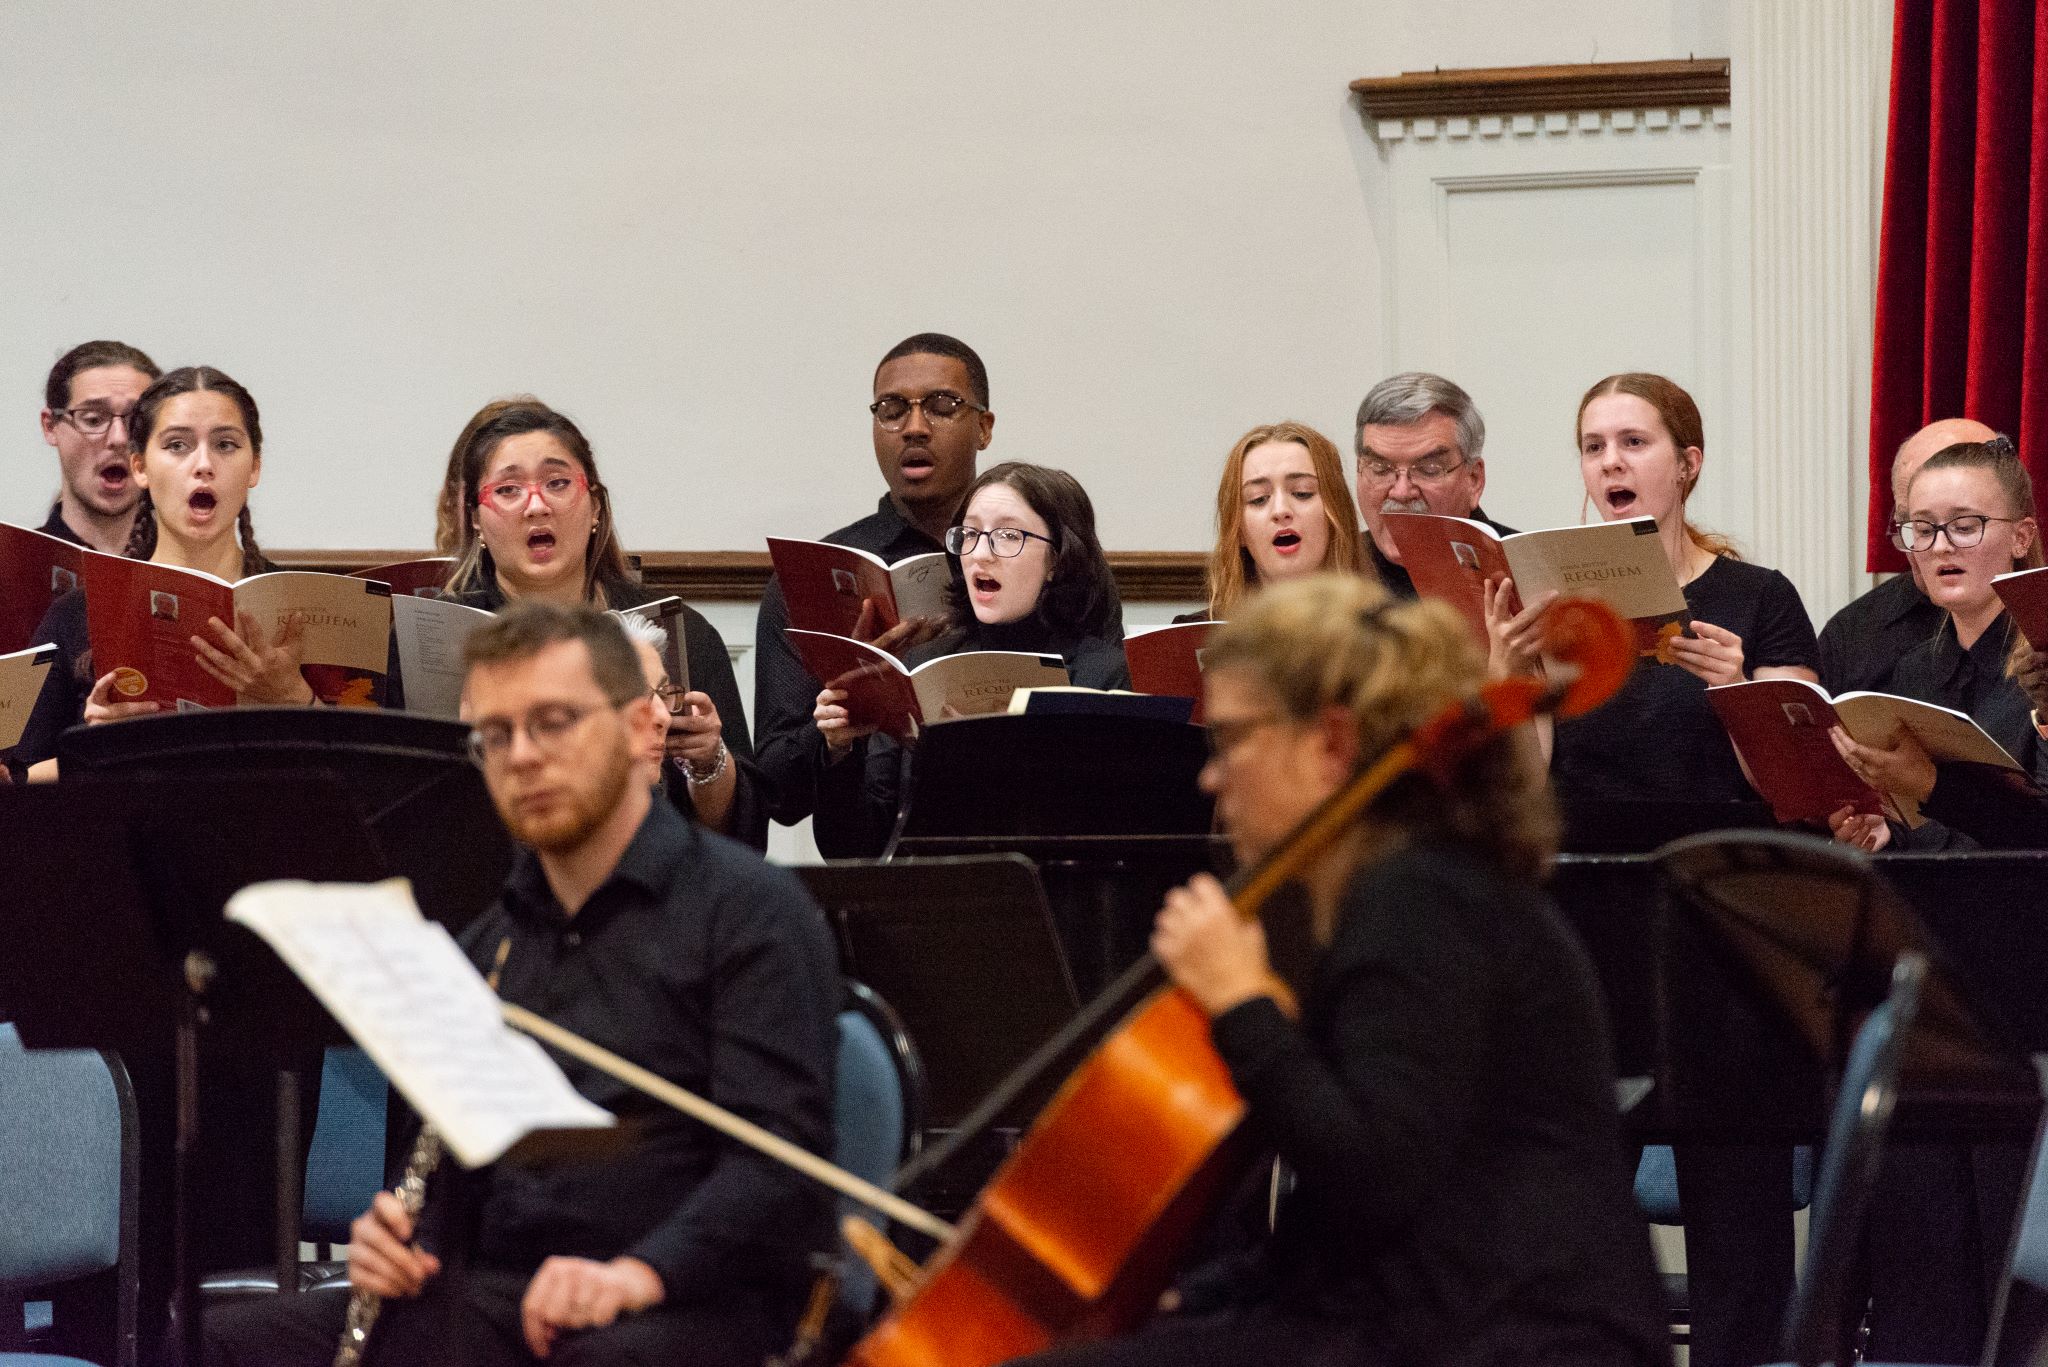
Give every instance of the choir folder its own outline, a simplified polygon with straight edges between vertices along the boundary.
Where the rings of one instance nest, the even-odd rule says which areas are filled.
[[[1484,609],[1484,585],[1497,578],[1512,578],[1517,597],[1516,608],[1550,591],[1602,601],[1633,625],[1640,655],[1655,654],[1664,641],[1687,630],[1689,609],[1651,517],[1512,534],[1504,538],[1483,522],[1429,514],[1387,513],[1386,521],[1419,594],[1448,601],[1461,611],[1482,646],[1489,645]]]
[[[2037,651],[2048,651],[2048,567],[2006,573],[1994,577],[1991,585],[2020,631]]]
[[[219,644],[207,624],[212,617],[239,631],[238,611],[252,614],[272,641],[291,613],[303,615],[302,671],[321,702],[331,705],[376,706],[375,691],[388,666],[392,611],[390,589],[381,582],[309,571],[284,571],[251,576],[233,584],[206,573],[94,553],[87,555],[83,575],[95,675],[114,672],[117,700],[158,702],[164,708],[233,706],[237,695],[199,666],[191,637]]]
[[[1060,656],[1016,652],[966,652],[938,657],[911,669],[883,650],[854,639],[791,628],[785,632],[807,669],[829,687],[846,691],[849,721],[856,726],[874,725],[899,740],[913,740],[925,726],[951,718],[1004,712],[1017,689],[1066,685],[1070,680]]]
[[[2012,757],[1967,714],[1920,701],[1881,693],[1857,691],[1831,698],[1822,687],[1804,680],[1775,678],[1711,687],[1706,695],[1757,786],[1780,821],[1825,821],[1828,814],[1847,804],[1867,813],[1879,811],[1877,792],[1855,775],[1834,749],[1827,732],[1836,724],[1863,744],[1886,747],[1901,728],[1908,730],[1937,763],[1968,763],[1999,771],[2018,789],[2031,792],[2033,783]],[[1917,805],[1898,794],[1886,794],[1907,824],[1919,825]]]
[[[0,754],[8,751],[19,743],[57,652],[54,645],[42,644],[0,656]]]
[[[52,603],[78,585],[87,551],[74,544],[31,529],[0,522],[0,652],[13,652],[35,643],[37,629]]]
[[[947,597],[950,576],[947,557],[938,551],[909,557],[892,565],[870,552],[833,543],[769,537],[766,541],[794,628],[841,636],[851,636],[865,601],[873,600],[878,614],[874,626],[879,633],[908,618],[944,618],[948,612]]]

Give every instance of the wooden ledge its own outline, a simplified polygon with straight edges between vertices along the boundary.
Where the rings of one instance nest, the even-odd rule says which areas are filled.
[[[1594,110],[1720,106],[1730,103],[1730,59],[1714,59],[1441,70],[1361,79],[1350,83],[1366,116],[1375,120],[1507,114],[1565,113]]]
[[[759,599],[770,574],[770,557],[763,551],[705,551],[701,552],[647,552],[640,555],[643,582],[692,602],[744,602]],[[1203,598],[1206,555],[1200,552],[1140,551],[1109,553],[1108,558],[1124,602],[1198,602]],[[425,557],[429,552],[418,550],[358,550],[312,549],[266,551],[281,567],[341,573]]]

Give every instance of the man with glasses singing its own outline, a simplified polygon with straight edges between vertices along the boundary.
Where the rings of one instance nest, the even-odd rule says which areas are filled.
[[[914,555],[938,551],[995,428],[986,368],[971,346],[944,334],[920,333],[895,345],[882,359],[874,375],[870,412],[873,450],[886,488],[873,513],[827,535],[824,540],[865,550],[892,564]],[[818,777],[829,760],[811,714],[821,683],[810,676],[783,634],[790,621],[779,583],[770,578],[757,616],[754,724],[755,762],[772,787],[776,820],[792,825],[813,814],[818,798]],[[911,620],[873,638],[877,644],[899,654],[936,634],[938,623]]]
[[[634,648],[617,622],[593,608],[530,601],[515,604],[467,638],[465,704],[473,753],[498,812],[523,849],[498,903],[464,932],[464,948],[501,995],[816,1153],[830,1152],[838,977],[823,917],[793,876],[653,801],[642,751],[657,706]],[[352,1227],[351,1283],[386,1298],[364,1358],[372,1367],[643,1362],[752,1367],[788,1345],[811,1283],[810,1257],[831,1239],[831,1200],[811,1181],[595,1071],[569,1064],[571,1083],[621,1120],[622,1146],[581,1160],[437,1171],[417,1223],[385,1192]],[[250,1302],[206,1317],[210,1363],[327,1366],[333,1361],[348,1297],[315,1293]]]
[[[1943,612],[1927,598],[1918,581],[1917,562],[1908,557],[1908,569],[1867,592],[1836,612],[1819,634],[1819,669],[1823,686],[1835,694],[1857,690],[1890,691],[1894,667],[1905,654],[1933,637],[1945,618]],[[1968,418],[1949,418],[1930,423],[1908,438],[1895,452],[1891,469],[1892,508],[1903,509],[1911,479],[1932,456],[1953,444],[1990,442],[2002,438],[1989,426]]]
[[[1375,384],[1360,406],[1356,426],[1358,506],[1367,526],[1367,550],[1383,584],[1400,596],[1414,599],[1416,591],[1383,516],[1389,512],[1426,513],[1481,520],[1504,536],[1513,532],[1480,512],[1479,503],[1485,486],[1484,423],[1469,395],[1453,381],[1425,372],[1406,372]]]
[[[62,482],[59,495],[41,532],[112,555],[125,553],[140,495],[128,463],[127,416],[142,392],[162,373],[152,359],[138,349],[118,341],[100,340],[77,345],[58,359],[47,377],[40,423],[43,439],[58,452]]]

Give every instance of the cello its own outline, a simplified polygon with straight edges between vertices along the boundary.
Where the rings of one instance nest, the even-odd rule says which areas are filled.
[[[1252,1154],[1240,1131],[1246,1108],[1210,1041],[1208,1018],[1188,994],[1165,985],[1158,962],[1147,955],[998,1089],[952,1137],[897,1176],[898,1191],[937,1165],[1107,1021],[1122,1020],[1065,1081],[947,1239],[884,1318],[853,1347],[845,1367],[987,1367],[1068,1343],[1112,1336],[1136,1326],[1152,1311],[1208,1210],[1231,1188]],[[1554,684],[1531,678],[1501,679],[1450,705],[1384,752],[1321,805],[1267,856],[1230,882],[1229,893],[1239,913],[1249,917],[1354,824],[1395,781],[1417,771],[1445,783],[1458,763],[1490,738],[1542,713],[1576,716],[1607,700],[1626,678],[1636,657],[1630,629],[1605,606],[1565,599],[1551,609],[1546,651],[1565,666]]]

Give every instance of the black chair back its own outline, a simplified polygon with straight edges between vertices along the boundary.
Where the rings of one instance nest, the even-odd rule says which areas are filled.
[[[1862,1318],[1847,1305],[1867,1210],[1897,1098],[1901,1063],[1928,968],[1923,957],[1909,952],[1897,959],[1887,1000],[1869,1014],[1855,1036],[1837,1092],[1810,1223],[1805,1267],[1786,1314],[1782,1340],[1784,1356],[1801,1367],[1854,1362],[1854,1339]]]

